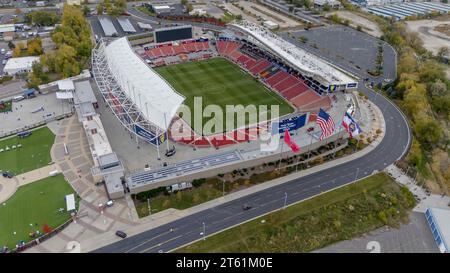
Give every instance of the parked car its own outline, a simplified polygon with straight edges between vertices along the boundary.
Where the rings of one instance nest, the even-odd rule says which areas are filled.
[[[14,174],[13,173],[8,171],[5,171],[2,173],[3,177],[12,178],[14,177]]]
[[[106,202],[106,205],[109,207],[113,206],[114,202],[111,200],[110,200]]]
[[[128,235],[124,232],[119,230],[117,232],[116,230],[116,234],[115,232],[116,236],[123,238],[126,238],[127,236]]]

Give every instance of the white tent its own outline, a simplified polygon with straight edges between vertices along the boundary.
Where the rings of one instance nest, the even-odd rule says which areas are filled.
[[[66,204],[66,209],[67,211],[71,211],[76,209],[75,204],[75,198],[74,194],[69,194],[71,195],[67,195],[65,196]]]
[[[74,84],[72,80],[68,79],[66,79],[58,81],[58,89],[61,91],[71,91],[75,90]]]

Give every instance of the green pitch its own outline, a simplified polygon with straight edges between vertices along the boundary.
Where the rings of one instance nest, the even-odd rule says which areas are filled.
[[[53,229],[62,224],[70,218],[70,214],[66,211],[62,212],[57,211],[60,208],[66,208],[65,196],[75,192],[72,188],[64,179],[63,175],[58,175],[53,177],[49,177],[20,187],[9,199],[0,204],[0,248],[6,245],[11,249],[21,240],[27,242],[33,239],[29,235],[30,232],[35,232],[39,230],[42,234],[44,225],[46,224]]]
[[[13,172],[14,174],[18,174],[27,172],[47,165],[51,161],[50,150],[53,144],[55,136],[46,126],[37,130],[33,130],[31,135],[25,138],[14,137],[0,140],[0,149],[5,150],[0,153],[0,170]],[[16,146],[21,143],[21,148],[12,149],[13,144]],[[5,151],[8,146],[9,151]]]
[[[207,106],[213,104],[220,106],[224,114],[226,113],[226,105],[255,105],[257,110],[262,105],[267,105],[267,118],[271,118],[270,111],[271,105],[279,105],[279,117],[293,112],[294,110],[287,102],[276,93],[269,90],[257,80],[234,64],[222,58],[215,58],[209,60],[185,63],[160,67],[155,69],[159,74],[169,82],[176,91],[182,94],[186,97],[184,104],[190,108],[193,117],[194,97],[202,97],[203,110]],[[212,117],[203,117],[203,123],[204,125],[210,120],[214,119],[223,124],[223,128],[212,129],[212,133],[218,133],[226,131],[226,121],[224,116],[218,116],[212,115]],[[258,111],[258,122],[263,121],[265,114]],[[253,124],[246,114],[245,121],[246,124]],[[243,114],[244,111],[228,111],[231,113]],[[227,115],[227,120],[232,122],[233,115]],[[192,126],[192,121],[183,116],[183,118]],[[238,127],[235,116],[233,129]]]

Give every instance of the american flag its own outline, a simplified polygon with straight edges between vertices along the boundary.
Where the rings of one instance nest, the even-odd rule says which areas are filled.
[[[316,122],[320,127],[322,131],[322,133],[320,137],[320,141],[321,140],[333,134],[335,126],[334,122],[331,116],[322,109],[321,108],[318,114]]]

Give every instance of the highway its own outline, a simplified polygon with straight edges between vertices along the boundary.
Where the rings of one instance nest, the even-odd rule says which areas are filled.
[[[325,191],[331,190],[368,176],[375,172],[380,171],[397,160],[405,154],[409,147],[411,139],[409,128],[407,122],[402,114],[395,105],[382,96],[366,88],[363,82],[359,82],[360,89],[373,102],[380,108],[385,118],[386,128],[385,136],[380,144],[369,153],[355,160],[267,189],[215,207],[211,208],[144,232],[93,251],[98,253],[105,252],[122,253],[127,252],[134,253],[167,252],[212,234],[262,215],[283,208],[285,201],[285,194],[287,193],[286,205],[304,200]],[[243,205],[251,205],[252,209],[245,211],[241,210]]]

